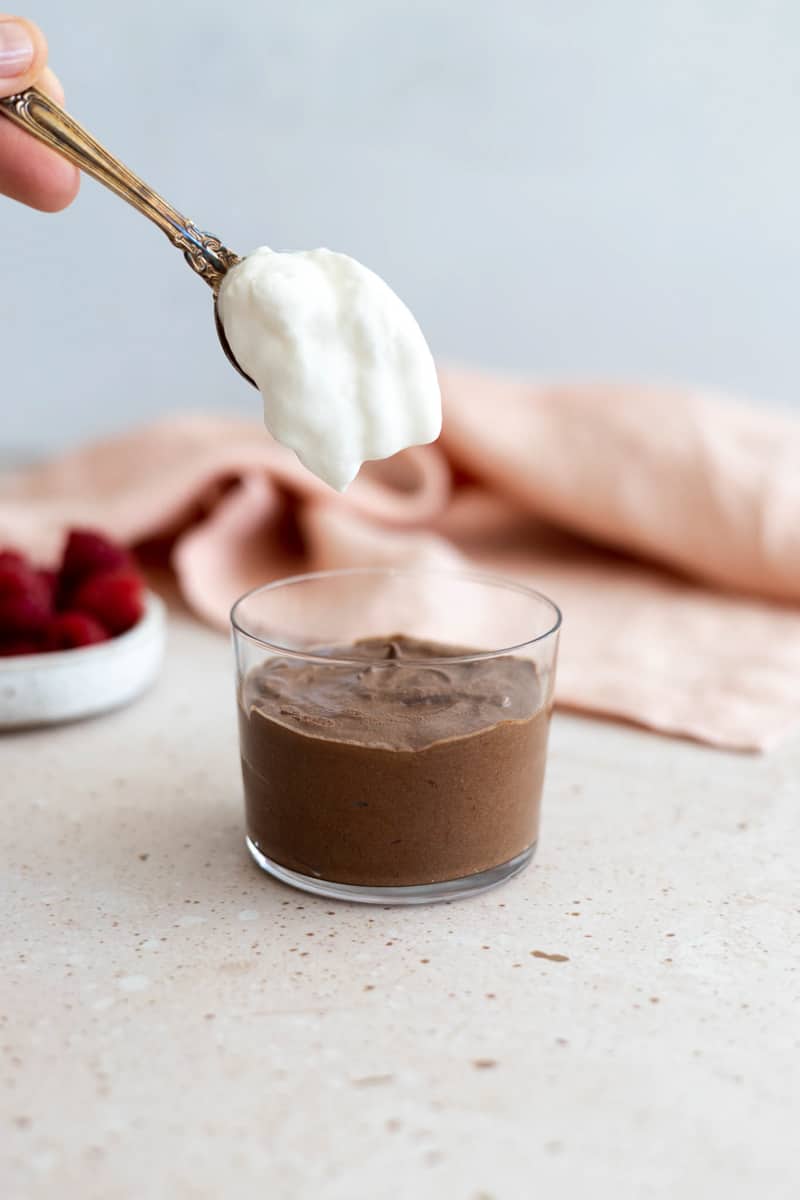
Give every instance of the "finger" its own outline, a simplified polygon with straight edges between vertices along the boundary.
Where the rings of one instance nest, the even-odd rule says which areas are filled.
[[[37,141],[23,129],[0,117],[0,192],[13,199],[45,212],[56,212],[64,208],[74,199],[79,187],[79,172],[74,166],[54,151]]]
[[[0,16],[0,96],[8,96],[27,88],[40,76],[47,63],[47,44],[44,35],[33,23],[23,18],[11,16]]]
[[[78,190],[80,175],[75,167],[11,122],[0,119],[0,191],[14,199],[44,211],[52,212],[61,210],[73,200]],[[45,67],[35,83],[58,103],[62,103],[64,96],[60,82],[50,67]],[[0,18],[0,40],[4,22]]]

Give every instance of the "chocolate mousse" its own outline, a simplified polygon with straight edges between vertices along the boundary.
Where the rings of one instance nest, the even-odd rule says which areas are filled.
[[[254,668],[243,680],[239,701],[241,746],[248,836],[259,852],[287,869],[318,879],[356,885],[397,887],[460,879],[506,863],[534,846],[537,836],[550,713],[534,663],[511,655],[452,662],[453,657],[480,652],[393,635],[315,650],[315,659],[275,657]]]

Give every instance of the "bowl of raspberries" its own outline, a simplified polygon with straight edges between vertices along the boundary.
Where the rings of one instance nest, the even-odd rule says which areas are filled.
[[[129,702],[155,680],[164,654],[165,618],[163,603],[148,589],[130,553],[99,531],[73,528],[68,534],[57,566],[36,564],[17,549],[0,549],[0,727],[6,728],[66,721],[93,715]]]

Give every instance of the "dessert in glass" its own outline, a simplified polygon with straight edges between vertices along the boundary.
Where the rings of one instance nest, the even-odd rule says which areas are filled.
[[[536,849],[561,615],[550,599],[525,586],[473,572],[375,567],[322,572],[277,581],[243,595],[232,610],[248,850],[258,864],[278,879],[318,895],[376,903],[417,903],[468,896],[505,881],[528,865]]]

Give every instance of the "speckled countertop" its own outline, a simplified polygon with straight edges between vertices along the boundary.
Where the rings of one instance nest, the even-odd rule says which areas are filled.
[[[474,900],[420,909],[375,909],[330,903],[289,891],[257,872],[243,848],[230,652],[226,640],[175,614],[166,669],[155,691],[126,711],[88,723],[0,739],[2,934],[0,1108],[4,1200],[233,1200],[259,1194],[282,1200],[525,1200],[529,1197],[795,1198],[800,1192],[794,1157],[800,1084],[798,827],[800,823],[800,743],[761,759],[729,755],[609,725],[560,716],[554,728],[542,843],[534,868],[504,888]]]

